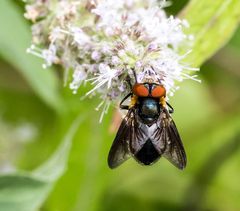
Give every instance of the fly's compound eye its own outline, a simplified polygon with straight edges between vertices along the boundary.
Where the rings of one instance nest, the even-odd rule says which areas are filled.
[[[163,86],[159,85],[158,85],[154,87],[151,92],[152,97],[157,98],[159,98],[164,96],[165,98],[166,94],[166,90]]]
[[[149,96],[149,89],[145,86],[143,85],[145,84],[135,84],[133,87],[133,93],[138,96],[141,97],[145,97]]]

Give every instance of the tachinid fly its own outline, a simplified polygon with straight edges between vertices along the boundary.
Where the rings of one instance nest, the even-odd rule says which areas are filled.
[[[128,110],[128,112],[121,124],[111,148],[108,157],[108,164],[110,168],[115,168],[131,157],[132,157],[141,164],[146,165],[150,165],[156,162],[162,156],[166,158],[179,169],[183,169],[186,165],[186,156],[182,142],[175,124],[169,113],[173,113],[173,109],[169,103],[165,101],[166,91],[163,85],[156,83],[147,82],[145,83],[137,83],[137,81],[131,88],[132,92],[127,95],[120,103],[120,108]],[[124,101],[129,97],[131,97],[131,101],[130,105],[123,105]]]

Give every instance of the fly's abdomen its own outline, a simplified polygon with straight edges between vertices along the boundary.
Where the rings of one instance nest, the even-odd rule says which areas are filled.
[[[135,159],[136,159],[141,163],[145,165],[150,165],[156,161],[160,158],[160,154],[159,153],[155,148],[150,139],[148,139],[143,146],[135,155]]]

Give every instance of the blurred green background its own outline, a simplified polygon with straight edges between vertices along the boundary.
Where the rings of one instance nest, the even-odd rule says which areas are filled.
[[[114,106],[105,118],[102,124],[98,124],[99,114],[94,108],[99,104],[99,98],[80,100],[89,87],[82,87],[77,95],[73,95],[68,87],[63,87],[62,77],[63,71],[59,66],[44,71],[41,67],[41,60],[24,52],[31,42],[30,23],[23,18],[24,8],[23,2],[18,1],[0,1],[0,158],[0,211],[30,211],[34,210],[53,211],[130,211],[134,210],[145,211],[203,210],[214,211],[235,211],[240,210],[240,120],[240,28],[236,32],[228,44],[202,65],[199,74],[202,83],[187,81],[181,84],[181,88],[170,101],[175,109],[173,116],[183,139],[188,158],[188,165],[184,171],[180,171],[164,159],[149,168],[141,166],[131,159],[115,170],[110,170],[107,165],[107,156],[115,134],[108,131],[112,121]],[[176,1],[167,10],[169,14],[177,14],[185,5],[187,1]]]

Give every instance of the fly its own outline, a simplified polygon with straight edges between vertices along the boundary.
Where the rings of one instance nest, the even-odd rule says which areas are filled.
[[[166,90],[162,84],[148,82],[146,83],[137,83],[137,79],[136,82],[131,88],[131,92],[120,102],[120,108],[128,111],[119,128],[109,153],[108,158],[108,166],[113,169],[117,167],[129,158],[132,157],[138,162],[143,165],[152,165],[163,156],[179,169],[184,169],[186,165],[186,154],[179,134],[175,124],[170,114],[173,113],[173,109],[169,103],[165,100],[166,96]],[[128,97],[131,97],[130,105],[122,105]]]

